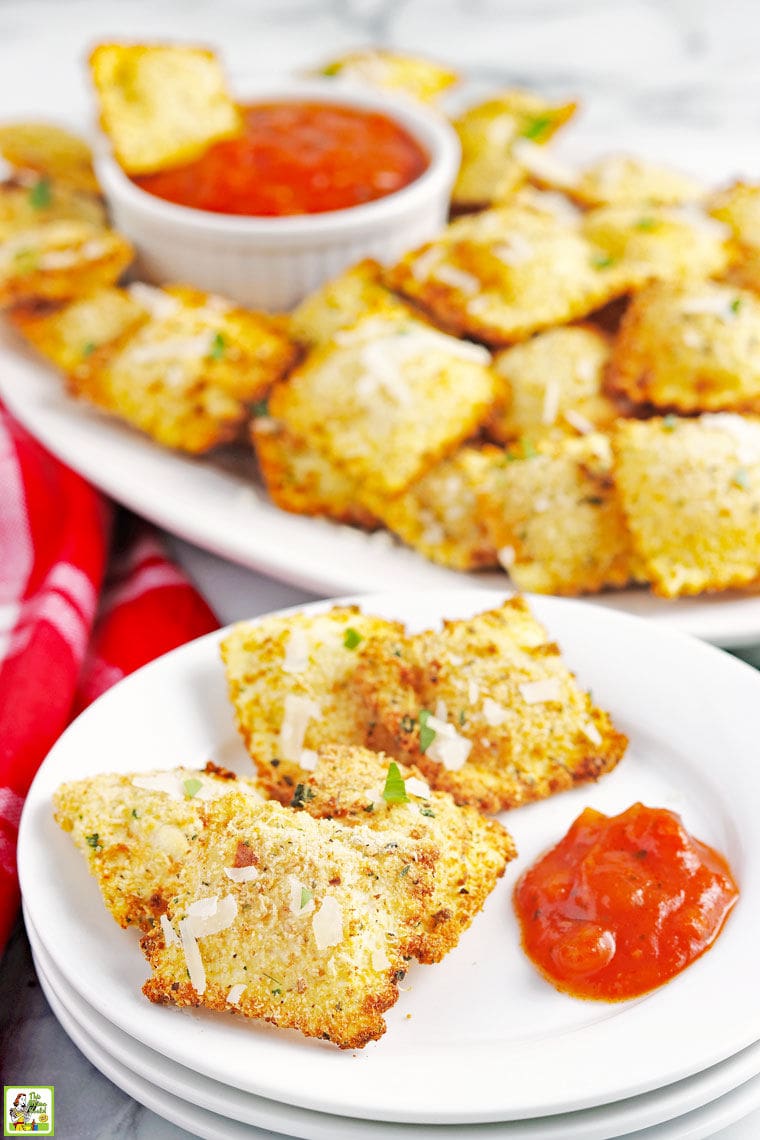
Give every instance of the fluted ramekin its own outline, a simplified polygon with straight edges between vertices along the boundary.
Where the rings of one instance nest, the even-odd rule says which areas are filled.
[[[95,167],[116,227],[136,246],[140,277],[153,283],[185,282],[226,296],[245,306],[270,311],[284,311],[346,267],[367,256],[391,264],[406,251],[432,238],[446,222],[450,193],[459,163],[459,146],[455,132],[443,117],[406,99],[328,79],[285,79],[246,86],[241,99],[247,103],[282,101],[316,101],[380,112],[394,119],[420,143],[429,156],[429,165],[419,178],[400,190],[371,202],[326,213],[280,217],[249,217],[214,213],[170,203],[139,188],[126,176],[109,152],[98,155]]]

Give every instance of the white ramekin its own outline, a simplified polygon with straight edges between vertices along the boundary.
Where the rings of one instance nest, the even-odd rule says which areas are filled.
[[[327,213],[276,218],[223,215],[175,205],[141,190],[130,181],[110,154],[104,152],[96,158],[96,170],[116,228],[136,246],[138,275],[152,283],[185,282],[226,296],[245,306],[270,311],[286,311],[323,282],[366,256],[390,264],[406,251],[432,238],[446,222],[450,194],[459,163],[459,145],[455,132],[442,116],[398,97],[333,80],[284,79],[274,82],[247,85],[241,99],[245,103],[308,100],[333,103],[385,113],[405,127],[430,155],[429,166],[418,179],[405,188],[376,201]]]

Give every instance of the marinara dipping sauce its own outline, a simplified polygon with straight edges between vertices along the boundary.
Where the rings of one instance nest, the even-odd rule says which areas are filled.
[[[322,213],[359,205],[394,193],[417,179],[429,165],[429,156],[408,131],[392,119],[380,113],[329,103],[307,102],[275,102],[243,108],[245,128],[242,136],[213,144],[199,159],[180,167],[133,178],[137,186],[154,195],[183,206],[218,213],[261,217]]]
[[[689,835],[677,814],[637,803],[618,816],[610,817],[587,807],[558,844],[523,874],[515,889],[514,904],[522,930],[523,946],[529,958],[555,987],[577,997],[614,1001],[640,996],[667,981],[701,955],[715,941],[739,893],[725,858]]]

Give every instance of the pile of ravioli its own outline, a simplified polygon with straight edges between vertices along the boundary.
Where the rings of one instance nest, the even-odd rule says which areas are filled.
[[[522,590],[571,595],[641,584],[666,597],[757,586],[760,575],[760,186],[738,183],[717,191],[639,158],[611,155],[583,169],[571,169],[552,153],[551,140],[577,108],[509,89],[452,119],[462,145],[462,164],[452,197],[452,221],[437,238],[390,267],[362,261],[305,299],[292,314],[252,313],[186,285],[119,284],[132,258],[127,242],[107,227],[81,142],[35,147],[24,127],[0,129],[0,150],[17,170],[0,188],[0,299],[23,336],[64,374],[69,390],[168,447],[211,458],[232,441],[253,449],[267,495],[282,509],[370,530],[384,528],[431,560],[459,570],[503,567]],[[192,48],[103,45],[92,56],[103,121],[127,170],[176,162],[236,127],[215,57]],[[326,74],[347,75],[435,103],[457,78],[435,64],[391,53],[359,51],[326,66]],[[213,89],[213,114],[195,116],[189,129],[181,98],[156,98],[166,82],[174,95]],[[120,82],[145,99],[126,99]]]
[[[537,800],[610,772],[622,757],[628,742],[570,673],[556,645],[519,595],[499,607],[419,634],[353,606],[265,618],[232,626],[221,645],[233,717],[253,761],[252,778],[242,779],[210,762],[206,768],[98,775],[62,785],[54,795],[55,818],[85,856],[109,911],[121,926],[137,928],[152,973],[142,990],[152,1002],[233,1012],[329,1041],[342,1048],[360,1048],[386,1031],[383,1014],[398,998],[400,984],[413,963],[436,964],[458,943],[517,851],[506,828],[487,814]]]

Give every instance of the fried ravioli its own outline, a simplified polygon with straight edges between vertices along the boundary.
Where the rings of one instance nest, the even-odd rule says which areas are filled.
[[[297,801],[311,816],[335,819],[352,826],[359,824],[380,832],[397,828],[415,838],[423,838],[438,847],[440,853],[435,864],[432,895],[425,901],[423,929],[416,952],[418,960],[427,963],[440,961],[474,920],[507,864],[517,854],[511,837],[498,821],[487,820],[472,807],[458,806],[446,792],[431,791],[416,769],[396,766],[401,784],[392,781],[391,757],[362,748],[329,745],[320,751],[314,771],[309,774],[308,783],[302,786]]]
[[[636,552],[654,592],[667,598],[756,585],[760,576],[760,418],[728,413],[706,414],[696,419],[680,419],[672,415],[645,421],[621,421],[613,438],[616,482]]]
[[[358,648],[369,639],[382,643],[402,637],[404,628],[398,623],[363,614],[357,607],[335,607],[326,612],[276,616],[235,625],[222,643],[221,652],[238,729],[258,769],[260,782],[270,795],[289,803],[298,784],[306,781],[316,762],[317,750],[328,744],[364,745],[367,733],[367,711],[353,683]]]
[[[428,632],[408,638],[391,652],[387,646],[370,642],[357,665],[356,682],[371,715],[368,745],[419,768],[434,789],[448,791],[458,803],[467,803],[489,813],[515,807],[596,778],[613,768],[625,752],[626,738],[615,729],[607,713],[595,707],[562,660],[560,651],[520,597],[514,597],[499,608],[468,619],[445,622],[441,633]]]
[[[185,768],[127,774],[105,773],[61,785],[54,795],[55,819],[87,859],[90,872],[96,878],[107,909],[122,927],[135,926],[147,931],[153,927],[164,913],[179,873],[202,827],[202,810],[210,800],[234,791],[261,800],[252,781],[237,780],[232,774],[209,763],[204,771]]]
[[[0,245],[0,306],[37,301],[64,301],[112,284],[119,278],[132,259],[133,251],[128,242],[114,231],[83,221],[60,220],[17,231]]]
[[[520,590],[563,595],[578,595],[626,585],[637,575],[631,540],[615,486],[609,438],[600,433],[591,433],[580,438],[557,439],[526,456],[517,456],[490,463],[480,486],[478,500],[480,513],[493,546],[498,550],[500,561]]]
[[[391,827],[380,832],[358,825],[352,827],[289,810],[276,803],[253,804],[244,796],[229,795],[206,806],[205,826],[180,873],[168,912],[168,926],[143,937],[142,945],[154,973],[142,989],[153,1002],[231,1011],[330,1041],[342,1048],[360,1048],[386,1031],[382,1015],[398,998],[398,985],[416,951],[420,914],[431,894],[433,869],[439,851],[432,845]]]
[[[634,402],[681,412],[735,410],[760,410],[760,364],[756,355],[760,338],[760,301],[752,292],[709,281],[698,281],[678,287],[665,284],[652,285],[635,296],[624,318],[616,342],[608,381],[612,389]]]

